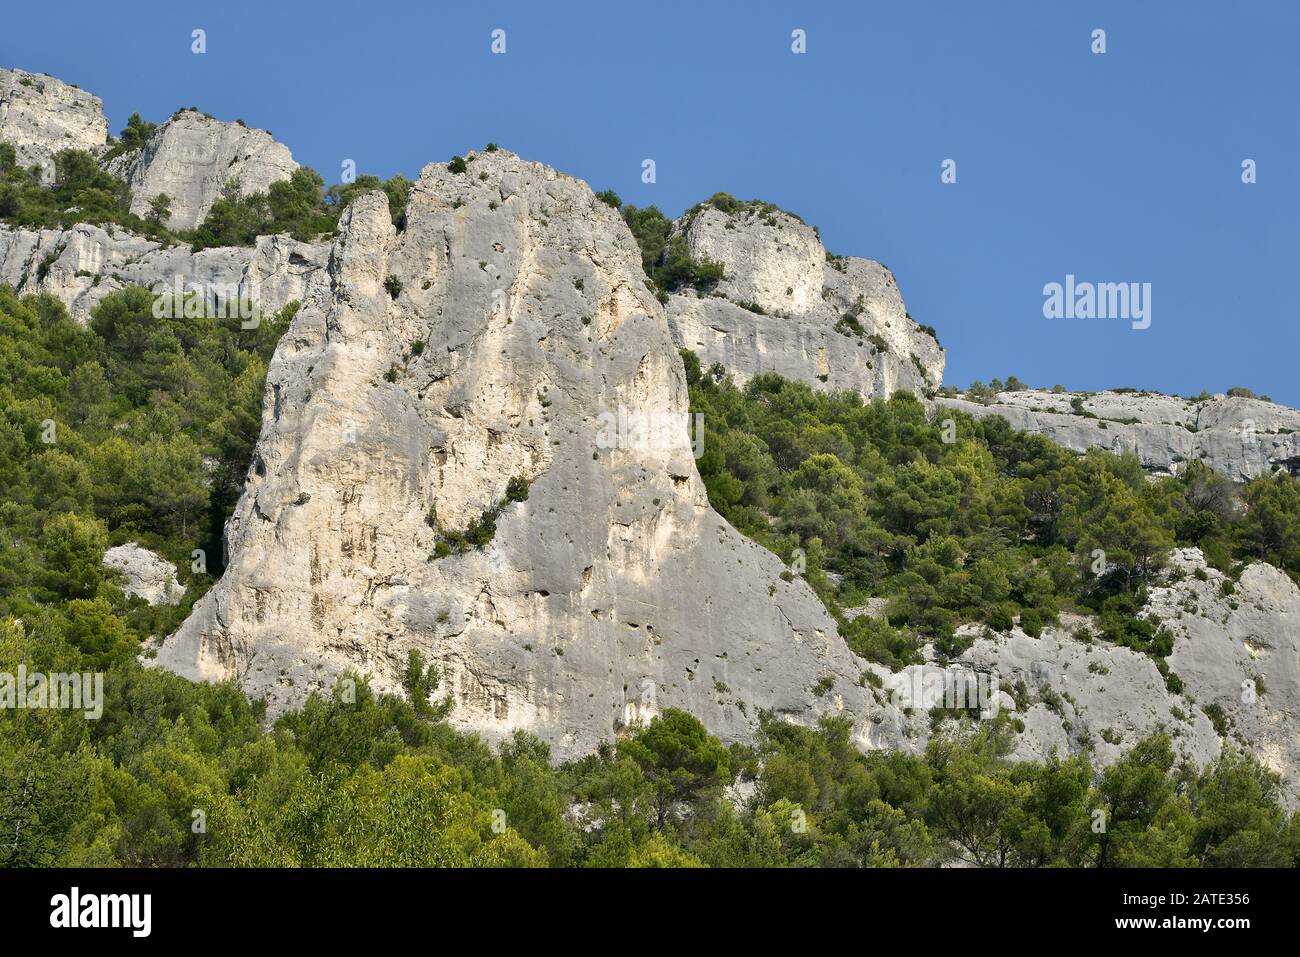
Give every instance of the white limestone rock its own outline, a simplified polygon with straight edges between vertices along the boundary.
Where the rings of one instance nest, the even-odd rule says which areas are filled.
[[[83,150],[95,154],[103,148],[107,140],[107,123],[100,98],[48,75],[29,73],[21,70],[0,68],[0,142],[13,144],[20,165],[25,167],[50,161],[54,155],[65,149]]]
[[[345,212],[326,272],[315,277],[269,368],[262,433],[243,495],[226,529],[230,566],[178,632],[163,643],[156,663],[195,679],[237,679],[278,714],[350,668],[370,675],[378,688],[396,689],[411,649],[440,666],[455,724],[497,740],[521,728],[546,738],[561,757],[577,755],[673,706],[687,709],[725,741],[751,737],[761,708],[805,724],[828,712],[849,714],[861,748],[903,747],[904,721],[857,683],[863,669],[806,583],[783,580],[780,560],[735,531],[710,508],[685,436],[687,401],[683,372],[662,308],[647,291],[638,249],[621,218],[581,182],[499,150],[472,158],[467,175],[430,164],[413,190],[405,231],[395,232],[383,193],[364,194]],[[515,475],[532,481],[527,501],[505,504],[486,548],[439,557],[428,517],[457,531],[501,501]],[[610,443],[601,422],[621,409],[647,427],[642,437]]]
[[[186,589],[177,581],[175,566],[151,551],[131,542],[107,550],[102,558],[104,566],[122,575],[125,581],[123,590],[129,595],[139,596],[152,605],[175,605],[179,603]]]
[[[1281,776],[1294,806],[1300,791],[1300,590],[1285,573],[1266,563],[1253,563],[1243,570],[1230,590],[1224,586],[1229,577],[1207,566],[1199,549],[1175,549],[1170,566],[1182,575],[1175,582],[1151,592],[1147,613],[1164,624],[1175,634],[1174,649],[1168,660],[1169,666],[1183,681],[1187,692],[1201,707],[1218,706],[1226,719],[1228,737]]]
[[[298,167],[287,147],[273,139],[268,132],[232,122],[224,122],[192,110],[182,110],[159,127],[142,148],[116,158],[109,165],[110,171],[126,180],[132,191],[131,213],[147,216],[151,201],[161,193],[169,196],[171,215],[167,225],[174,230],[189,230],[200,224],[227,184],[237,180],[243,195],[265,192],[275,182],[288,179]]]
[[[1047,627],[1036,640],[1017,628],[991,639],[980,637],[960,658],[961,663],[995,677],[1001,686],[1013,689],[1010,707],[1015,710],[1015,696],[1025,694],[1027,707],[1017,715],[1025,722],[1025,730],[1018,735],[1013,758],[1040,761],[1054,752],[1062,758],[1091,747],[1094,767],[1104,767],[1116,761],[1139,740],[1162,731],[1169,734],[1176,755],[1200,767],[1218,757],[1221,744],[1210,720],[1185,696],[1171,693],[1151,657],[1098,640],[1087,644],[1072,637],[1073,621],[1062,627]]]
[[[937,404],[979,417],[992,414],[1003,416],[1016,430],[1042,434],[1054,442],[1081,454],[1092,447],[1136,454],[1144,467],[1155,474],[1172,474],[1196,458],[1236,481],[1246,481],[1277,469],[1300,470],[1300,412],[1263,400],[1218,395],[1199,402],[1150,392],[1053,393],[1042,389],[998,393],[988,406],[964,396],[936,398]],[[1072,403],[1077,397],[1091,417],[1073,412]]]
[[[211,248],[195,253],[186,245],[165,246],[115,226],[78,225],[66,230],[11,229],[0,225],[0,283],[9,283],[21,294],[49,293],[63,301],[75,319],[86,323],[94,306],[105,296],[128,285],[142,285],[158,292],[179,288],[204,292],[213,301],[223,300],[233,293],[251,298],[265,316],[271,316],[290,301],[303,299],[309,279],[324,268],[329,246],[297,242],[287,235],[258,237],[255,246]]]
[[[764,204],[747,203],[728,213],[707,204],[679,219],[674,227],[686,240],[693,258],[722,262],[725,276],[710,295],[701,296],[690,290],[669,297],[667,315],[675,343],[696,352],[705,368],[719,362],[740,383],[762,372],[774,372],[822,390],[853,390],[867,397],[885,397],[902,388],[923,398],[941,385],[945,356],[935,337],[923,331],[908,315],[893,276],[882,264],[851,257],[829,258],[815,231],[794,216]]]

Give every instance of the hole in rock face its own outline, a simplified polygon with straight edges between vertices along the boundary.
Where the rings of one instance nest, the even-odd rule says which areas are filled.
[[[1280,461],[1279,464],[1286,469],[1289,474],[1294,477],[1300,477],[1300,456],[1296,456]]]

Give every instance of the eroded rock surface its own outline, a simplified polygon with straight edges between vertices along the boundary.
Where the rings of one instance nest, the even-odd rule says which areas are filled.
[[[979,417],[992,414],[1003,416],[1016,430],[1042,434],[1057,444],[1081,453],[1090,448],[1135,452],[1145,468],[1157,474],[1171,474],[1195,458],[1237,481],[1245,481],[1279,468],[1300,470],[1300,411],[1257,399],[1217,396],[1199,402],[1150,392],[1104,392],[1078,395],[1037,390],[999,392],[988,406],[964,397],[938,397],[936,403]],[[1076,412],[1071,404],[1078,399],[1086,415]]]
[[[1257,756],[1264,765],[1282,776],[1292,796],[1300,793],[1300,590],[1285,573],[1263,562],[1246,567],[1235,582],[1206,564],[1199,549],[1175,549],[1170,564],[1182,576],[1168,586],[1152,591],[1147,613],[1164,623],[1175,635],[1174,650],[1167,662],[1183,681],[1188,695],[1196,699],[1200,706],[1220,709],[1226,736]]]
[[[48,162],[63,149],[83,150],[94,153],[103,148],[107,140],[107,123],[100,98],[48,75],[0,68],[0,141],[14,145],[19,164],[24,167]]]
[[[254,246],[210,248],[194,254],[188,245],[165,246],[117,227],[80,224],[65,230],[0,229],[0,283],[10,283],[20,294],[50,293],[64,302],[75,319],[86,322],[93,307],[105,296],[128,285],[142,285],[159,292],[178,288],[203,292],[212,301],[222,301],[233,294],[251,297],[265,315],[272,315],[290,301],[303,299],[309,278],[324,268],[329,247],[299,242],[287,236],[260,236]]]
[[[139,596],[152,605],[177,605],[183,596],[185,588],[179,584],[176,575],[176,567],[150,550],[131,542],[107,550],[102,559],[106,567],[121,574],[124,579],[123,590],[129,595]]]
[[[824,390],[853,390],[867,397],[885,397],[902,388],[923,397],[941,385],[945,356],[934,336],[922,330],[908,315],[892,273],[879,263],[851,257],[829,257],[815,231],[792,215],[768,206],[750,203],[731,213],[707,205],[676,222],[694,258],[722,262],[726,275],[709,296],[689,292],[668,297],[667,314],[675,343],[696,352],[706,367],[718,362],[741,383],[762,372],[774,372]]]
[[[107,165],[110,171],[126,180],[132,191],[131,213],[148,216],[151,201],[161,193],[169,196],[171,214],[167,224],[173,230],[191,230],[203,220],[228,183],[238,182],[241,195],[265,192],[275,182],[288,179],[298,167],[287,147],[273,139],[270,133],[234,122],[224,122],[192,110],[183,110],[161,125],[142,148],[118,157]]]
[[[227,528],[231,566],[159,654],[157,663],[194,678],[236,678],[281,711],[351,667],[370,674],[379,688],[395,688],[412,648],[439,665],[455,705],[452,721],[496,739],[519,727],[537,733],[564,755],[580,753],[671,705],[689,710],[725,740],[748,737],[762,708],[803,723],[841,709],[852,715],[863,747],[897,746],[901,738],[897,712],[877,704],[857,683],[862,668],[805,582],[782,580],[779,559],[738,534],[710,508],[686,439],[687,394],[663,310],[646,289],[638,251],[622,220],[582,183],[502,151],[479,155],[460,176],[440,164],[427,166],[413,192],[405,231],[394,231],[382,192],[364,195],[345,213],[326,273],[314,279],[269,368],[262,434],[247,487]],[[435,527],[460,530],[505,499],[508,481],[517,476],[532,482],[526,502],[505,503],[488,546],[437,558]],[[620,410],[644,428],[612,443],[600,431]]]

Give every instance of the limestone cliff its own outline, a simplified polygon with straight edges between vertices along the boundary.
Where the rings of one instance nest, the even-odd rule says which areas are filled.
[[[1159,474],[1173,474],[1189,460],[1198,459],[1236,481],[1245,481],[1282,467],[1293,472],[1300,466],[1300,412],[1266,401],[1220,395],[1199,401],[1146,392],[1104,392],[1078,395],[1037,390],[999,392],[988,405],[962,397],[939,397],[937,403],[978,416],[994,414],[1004,417],[1017,430],[1043,434],[1057,444],[1081,453],[1092,447],[1136,454],[1146,469]]]
[[[932,335],[909,318],[891,273],[876,262],[828,255],[814,229],[764,203],[702,204],[673,226],[694,257],[722,262],[726,277],[707,295],[680,293],[661,306],[648,291],[639,251],[621,218],[580,182],[500,150],[471,157],[466,173],[430,164],[413,189],[403,230],[394,228],[384,193],[363,194],[343,215],[338,238],[326,246],[260,236],[255,247],[203,250],[161,245],[117,228],[0,229],[0,282],[60,297],[83,322],[99,298],[126,285],[238,290],[271,312],[295,298],[304,304],[279,343],[267,377],[261,434],[242,497],[226,528],[230,565],[183,626],[159,645],[153,663],[197,679],[235,679],[279,714],[351,668],[394,690],[412,649],[439,666],[455,724],[498,740],[517,728],[540,734],[563,757],[580,754],[671,706],[685,708],[726,741],[750,737],[761,709],[804,724],[830,712],[851,717],[859,747],[921,750],[933,730],[928,712],[945,702],[911,693],[937,673],[984,675],[1019,722],[1015,756],[1030,759],[1089,749],[1103,766],[1145,735],[1167,730],[1181,758],[1203,764],[1230,742],[1255,752],[1300,794],[1300,591],[1281,571],[1256,563],[1230,583],[1194,550],[1175,551],[1170,577],[1152,592],[1148,611],[1176,634],[1169,665],[1185,689],[1172,694],[1151,659],[1124,648],[1078,639],[1073,618],[1033,639],[1016,628],[997,636],[965,624],[973,643],[951,669],[931,661],[896,674],[852,656],[810,587],[711,510],[694,463],[680,346],[744,379],[765,371],[874,398],[903,389],[930,396],[941,386],[945,355]],[[1073,449],[1134,449],[1147,469],[1167,474],[1195,456],[1237,480],[1296,465],[1300,413],[1262,401],[1221,397],[1199,402],[1131,391],[1076,395],[1028,391],[999,394],[988,406],[959,396],[936,401],[978,415],[996,414]],[[266,134],[184,111],[109,166],[131,180],[138,212],[160,191],[172,197],[174,229],[196,224],[232,177],[248,193],[292,174],[293,158]],[[98,152],[106,141],[100,101],[50,78],[0,70],[0,136],[33,163],[69,146]],[[104,557],[134,593],[171,600],[175,573],[128,545]]]
[[[157,663],[194,678],[235,678],[279,711],[353,667],[392,689],[413,648],[441,666],[456,723],[498,739],[517,727],[538,733],[565,755],[577,754],[668,706],[685,707],[726,740],[747,737],[763,708],[804,723],[841,709],[852,715],[863,747],[899,744],[898,713],[874,702],[858,684],[862,668],[805,582],[784,580],[778,558],[739,535],[709,507],[688,443],[684,376],[661,307],[647,291],[637,248],[621,219],[580,182],[498,150],[473,158],[465,175],[430,164],[413,189],[404,232],[394,231],[382,193],[365,194],[345,214],[325,272],[315,277],[269,368],[262,434],[244,494],[227,528],[231,565],[179,632],[162,645]],[[443,555],[436,538],[500,507],[495,534],[484,548]],[[526,501],[504,503],[509,481],[516,476],[532,483]]]
[[[825,390],[853,390],[867,397],[885,397],[902,388],[923,397],[941,385],[945,357],[935,337],[922,329],[908,316],[893,275],[879,263],[851,257],[829,257],[815,230],[793,216],[766,204],[742,203],[727,212],[706,203],[676,222],[674,229],[685,238],[693,258],[714,260],[724,266],[725,276],[711,295],[686,294],[669,296],[667,314],[675,343],[696,352],[706,367],[718,362],[740,383],[762,372],[774,372]]]
[[[970,648],[945,669],[932,662],[882,677],[893,704],[929,711],[944,704],[940,692],[953,684],[952,675],[965,675],[970,683],[982,676],[999,690],[996,709],[1010,713],[1019,723],[1012,758],[1035,761],[1088,751],[1095,768],[1112,764],[1137,742],[1154,733],[1167,733],[1179,758],[1199,767],[1215,759],[1226,745],[1252,754],[1281,777],[1287,805],[1300,807],[1300,589],[1284,572],[1264,563],[1250,564],[1235,581],[1207,565],[1198,548],[1174,549],[1166,582],[1153,589],[1144,615],[1172,630],[1175,645],[1167,666],[1182,682],[1182,693],[1171,692],[1151,657],[1086,636],[1097,632],[1096,623],[1085,616],[1063,614],[1061,626],[1048,626],[1037,639],[1016,628],[997,635],[974,625],[963,625],[958,632],[975,638]],[[923,747],[931,729],[913,721],[903,746],[914,751]]]
[[[0,225],[0,282],[9,284],[22,294],[50,293],[65,303],[75,319],[86,322],[93,307],[105,296],[128,285],[142,285],[159,292],[176,289],[197,290],[218,300],[237,294],[251,298],[265,314],[273,314],[290,301],[303,299],[308,279],[324,267],[328,248],[297,241],[287,236],[262,236],[253,247],[221,247],[192,252],[188,245],[165,246],[117,227],[80,224],[65,230],[11,229]]]
[[[237,182],[242,195],[265,192],[273,183],[287,179],[298,167],[288,148],[274,140],[267,131],[250,128],[238,122],[224,122],[194,110],[179,111],[157,129],[143,147],[109,161],[108,170],[126,180],[132,191],[131,212],[142,217],[148,215],[151,201],[161,193],[170,198],[171,215],[166,225],[173,230],[189,230],[201,223],[228,183]]]
[[[107,123],[100,98],[47,75],[0,68],[0,141],[13,144],[20,166],[46,163],[57,153],[65,149],[76,149],[95,153],[107,142]]]

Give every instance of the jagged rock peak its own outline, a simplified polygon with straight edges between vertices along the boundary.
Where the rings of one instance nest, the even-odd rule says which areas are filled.
[[[101,98],[45,74],[29,73],[21,70],[0,68],[0,141],[12,143],[21,166],[45,163],[63,149],[76,149],[95,153],[103,148],[107,140],[108,129]]]
[[[942,382],[945,355],[932,331],[922,328],[908,315],[893,275],[881,263],[828,254],[815,230],[797,217],[765,202],[738,201],[722,194],[690,210],[673,227],[684,238],[693,258],[722,263],[725,277],[705,296],[690,292],[670,297],[667,310],[674,337],[680,346],[696,351],[705,365],[719,363],[742,382],[761,372],[773,371],[821,389],[854,390],[868,397],[881,397],[903,388],[923,397],[935,391]]]
[[[178,111],[152,134],[145,146],[115,158],[109,164],[110,171],[126,180],[132,191],[131,213],[147,216],[151,201],[161,193],[169,196],[171,215],[167,225],[176,230],[189,230],[201,223],[228,183],[237,182],[243,195],[264,192],[275,182],[288,179],[298,167],[288,148],[274,139],[267,131],[248,127],[239,122],[225,122],[195,110]]]
[[[383,193],[363,194],[345,213],[325,271],[313,281],[269,368],[262,431],[247,486],[227,529],[231,565],[185,623],[159,650],[157,663],[194,678],[237,678],[251,694],[267,696],[274,714],[353,667],[383,688],[396,688],[411,649],[440,666],[455,723],[497,739],[518,728],[538,733],[564,755],[578,754],[669,707],[683,707],[728,741],[749,737],[763,708],[804,723],[827,711],[849,713],[863,747],[898,746],[900,717],[857,684],[862,669],[806,582],[786,574],[777,557],[740,535],[710,508],[689,447],[685,377],[660,306],[648,289],[638,250],[623,220],[582,182],[500,150],[470,155],[464,172],[430,163],[413,189],[403,232],[393,227]]]

